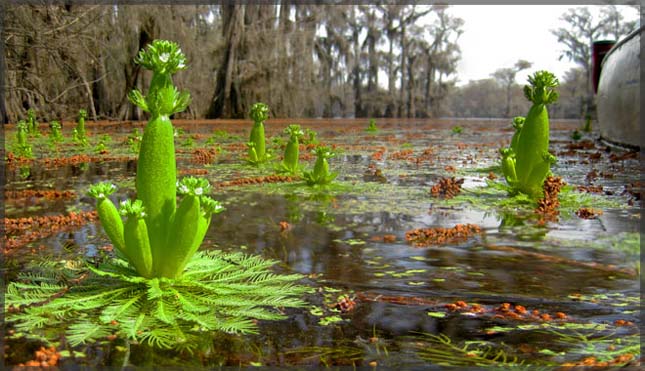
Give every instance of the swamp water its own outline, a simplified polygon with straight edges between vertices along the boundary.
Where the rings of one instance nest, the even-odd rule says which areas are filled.
[[[575,142],[570,135],[580,122],[552,122],[551,149],[559,160],[551,170],[574,190],[561,193],[560,215],[545,219],[534,212],[533,206],[510,204],[503,188],[491,184],[503,184],[497,149],[508,144],[513,129],[507,120],[425,120],[415,121],[377,120],[378,132],[367,132],[368,120],[300,120],[303,129],[316,130],[319,143],[336,147],[337,156],[330,160],[331,170],[341,173],[331,187],[307,187],[303,181],[273,177],[273,164],[257,168],[244,163],[245,143],[251,126],[250,122],[175,122],[179,130],[176,141],[178,175],[200,174],[213,184],[212,196],[227,208],[214,217],[202,248],[254,254],[279,261],[276,272],[305,274],[302,283],[312,288],[307,307],[287,310],[289,319],[275,322],[260,321],[258,335],[212,334],[192,353],[154,349],[112,338],[70,349],[62,338],[52,343],[60,354],[59,367],[139,365],[194,367],[266,365],[428,367],[433,365],[480,366],[524,365],[531,366],[634,364],[640,359],[639,304],[640,236],[640,172],[638,154],[602,145],[592,133]],[[126,139],[139,124],[89,126],[91,146],[84,149],[68,142],[53,149],[46,146],[46,136],[35,140],[35,161],[20,164],[9,160],[6,171],[5,217],[16,225],[20,219],[93,212],[95,202],[85,194],[91,184],[108,180],[118,185],[115,200],[133,198],[136,159]],[[8,230],[5,257],[5,277],[9,281],[30,262],[46,257],[50,260],[86,259],[91,262],[113,252],[99,223],[81,221],[61,226],[57,233],[47,233],[23,220],[25,227]],[[44,342],[26,339],[8,324],[4,330],[8,366],[27,362]],[[287,137],[280,132],[289,122],[270,119],[266,124],[268,146],[279,159]],[[443,178],[463,179],[461,192],[453,199],[434,197],[429,190]],[[406,240],[411,230],[442,227],[446,233],[422,247]],[[45,157],[67,158],[80,153],[91,155],[72,164],[45,163]],[[300,162],[310,169],[315,159],[303,148]],[[575,215],[584,206],[603,213],[595,216]],[[449,231],[470,226],[474,229],[451,239]],[[108,153],[98,154],[93,146],[103,138]],[[7,147],[12,143],[12,130],[6,130]],[[60,191],[54,195],[23,191],[53,191]]]

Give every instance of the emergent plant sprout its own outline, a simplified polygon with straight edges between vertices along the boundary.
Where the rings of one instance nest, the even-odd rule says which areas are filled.
[[[203,343],[204,336],[213,332],[248,333],[257,332],[256,319],[271,320],[286,318],[285,314],[277,312],[274,308],[302,307],[305,303],[299,298],[310,289],[294,283],[303,277],[297,274],[274,274],[271,269],[277,262],[236,252],[228,253],[216,250],[197,252],[209,226],[212,215],[222,211],[224,207],[207,196],[211,187],[206,179],[187,177],[177,183],[173,131],[169,116],[185,109],[191,100],[188,92],[179,92],[173,85],[171,75],[185,68],[185,57],[176,43],[156,40],[140,53],[134,61],[154,72],[147,96],[136,90],[130,94],[131,101],[152,114],[142,137],[135,184],[138,199],[122,201],[119,210],[109,197],[117,188],[108,182],[93,185],[88,193],[96,199],[99,219],[118,256],[99,261],[97,266],[80,262],[51,262],[36,265],[36,274],[28,269],[7,287],[6,304],[13,307],[29,306],[24,312],[8,318],[19,331],[50,339],[61,335],[43,328],[50,326],[65,332],[65,339],[73,346],[103,339],[110,334],[134,342],[162,348],[195,349]],[[77,284],[69,285],[70,278],[80,274],[85,276]],[[184,196],[176,208],[176,193]],[[52,293],[65,293],[52,299]],[[44,285],[54,290],[43,290]]]
[[[329,167],[328,159],[335,156],[335,153],[331,151],[328,147],[321,146],[316,148],[313,152],[317,157],[313,170],[304,172],[303,176],[308,185],[323,185],[331,183],[336,178],[338,174],[337,172],[330,172]]]
[[[507,182],[514,192],[521,192],[535,199],[541,198],[543,194],[543,183],[550,171],[550,167],[555,161],[555,157],[548,152],[549,144],[549,121],[547,105],[557,100],[559,94],[554,90],[558,85],[558,80],[553,74],[547,71],[539,71],[529,78],[529,85],[524,87],[524,94],[533,104],[525,118],[515,118],[513,124],[516,130],[511,142],[511,146],[500,150],[502,157],[502,169]]]
[[[289,140],[286,145],[283,160],[280,164],[278,170],[280,172],[295,174],[300,173],[301,169],[299,165],[299,139],[303,137],[304,133],[299,125],[289,125],[284,131],[284,133],[289,135]]]
[[[36,119],[36,113],[34,109],[30,108],[27,112],[28,117],[27,121],[29,134],[35,137],[40,137],[41,135],[39,129],[39,124]]]
[[[50,123],[50,129],[49,140],[52,145],[63,142],[64,138],[62,134],[62,128],[61,123],[55,120]]]
[[[28,123],[21,119],[16,126],[17,130],[16,135],[16,144],[14,148],[14,151],[18,157],[31,158],[33,157],[32,147],[27,141],[27,137],[29,129]]]
[[[250,115],[254,122],[253,126],[251,130],[249,142],[247,143],[248,149],[248,162],[254,165],[258,165],[267,161],[269,157],[266,152],[265,145],[265,135],[264,122],[268,119],[269,107],[263,103],[255,103],[251,108]]]
[[[85,120],[87,117],[87,113],[85,109],[80,109],[79,111],[77,124],[73,131],[73,141],[85,147],[89,144],[87,138],[85,127]]]
[[[213,213],[221,212],[224,208],[206,195],[209,189],[208,181],[204,179],[188,178],[177,184],[173,131],[170,115],[184,110],[191,101],[188,92],[180,92],[173,86],[171,76],[177,71],[185,68],[185,58],[176,44],[164,41],[154,42],[146,51],[141,51],[135,61],[153,72],[150,89],[146,98],[136,89],[128,97],[143,110],[151,113],[151,118],[144,130],[137,167],[136,186],[139,201],[122,204],[121,213],[129,218],[124,227],[114,205],[105,197],[114,190],[108,184],[96,184],[89,193],[98,200],[97,205],[100,219],[102,223],[113,243],[128,259],[143,277],[160,277],[175,278],[180,276],[188,260],[200,245]],[[176,203],[177,187],[185,196],[178,209]],[[126,234],[122,245],[120,236],[125,227]]]

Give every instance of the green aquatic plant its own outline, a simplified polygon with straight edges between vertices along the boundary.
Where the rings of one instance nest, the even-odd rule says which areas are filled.
[[[16,322],[16,328],[32,335],[47,338],[53,327],[65,332],[67,340],[73,345],[105,339],[108,334],[158,347],[181,349],[194,347],[197,338],[213,331],[240,333],[256,332],[254,319],[269,320],[285,318],[282,313],[277,313],[273,308],[298,307],[305,304],[300,298],[309,289],[294,283],[303,276],[296,274],[278,275],[269,270],[276,262],[237,253],[197,252],[206,234],[213,214],[223,211],[221,204],[209,197],[210,185],[207,179],[187,177],[177,182],[173,130],[169,116],[186,108],[191,99],[187,92],[178,92],[172,83],[171,75],[185,66],[185,58],[177,44],[167,41],[156,40],[137,55],[136,62],[154,71],[147,97],[135,89],[129,97],[133,103],[152,114],[145,128],[138,160],[135,185],[138,199],[121,201],[119,210],[111,198],[117,187],[107,182],[94,184],[87,193],[95,198],[98,217],[117,254],[116,258],[100,258],[97,266],[75,261],[67,262],[45,262],[42,269],[22,274],[8,286],[5,311],[11,307],[16,309],[7,321]],[[183,196],[177,208],[176,193]]]
[[[553,74],[547,71],[539,71],[529,78],[529,85],[524,86],[524,93],[527,99],[533,103],[525,119],[518,118],[514,119],[513,123],[516,130],[511,142],[511,146],[500,150],[502,157],[502,169],[507,182],[514,192],[520,192],[536,199],[543,197],[543,183],[550,171],[550,166],[556,161],[555,157],[548,152],[549,144],[549,121],[547,105],[557,101],[558,93],[554,90],[558,85],[558,80]]]
[[[592,131],[592,118],[590,114],[586,114],[585,119],[585,123],[582,130],[588,133]]]
[[[15,153],[18,157],[33,158],[33,153],[31,144],[27,142],[27,137],[29,130],[28,123],[21,119],[16,126],[16,143],[13,149]]]
[[[31,108],[27,110],[28,119],[27,117],[28,131],[30,135],[36,137],[40,137],[41,135],[39,129],[39,123],[37,122],[35,109]]]
[[[250,115],[254,122],[250,135],[249,142],[247,143],[248,149],[248,162],[254,165],[258,165],[267,161],[269,157],[266,151],[265,144],[265,133],[264,122],[268,119],[269,111],[269,107],[263,103],[255,103],[251,108]]]
[[[375,133],[379,131],[378,126],[377,128],[375,119],[370,119],[369,124],[366,130],[366,131],[371,133]]]
[[[337,172],[330,172],[328,159],[334,157],[335,153],[331,151],[328,147],[321,146],[316,148],[313,152],[317,157],[312,171],[307,171],[302,174],[308,185],[323,185],[331,183],[336,178],[338,174]]]
[[[298,174],[301,170],[299,164],[299,139],[303,137],[304,133],[299,125],[289,125],[284,131],[284,133],[289,135],[289,140],[286,145],[283,159],[279,166],[278,171],[283,173]]]
[[[188,260],[200,245],[213,213],[217,213],[223,210],[220,204],[207,196],[210,186],[207,180],[188,177],[177,183],[173,125],[168,116],[186,109],[191,99],[187,92],[179,92],[172,83],[171,75],[185,67],[185,58],[176,44],[165,41],[157,41],[150,45],[147,50],[140,52],[135,61],[154,72],[147,97],[135,89],[130,95],[131,101],[150,113],[151,117],[144,130],[137,166],[136,185],[138,201],[126,205],[129,209],[123,213],[129,217],[124,228],[133,230],[130,247],[127,236],[121,252],[132,261],[139,274],[144,277],[158,277],[175,278],[180,277]],[[97,199],[100,220],[106,230],[121,229],[121,221],[116,215],[114,206],[108,208],[111,216],[101,212],[101,205],[112,202],[106,197],[113,188],[108,184],[100,183],[91,188],[90,194]],[[143,249],[140,253],[151,258],[151,263],[143,263],[137,258],[130,259],[134,251]],[[177,191],[185,195],[179,207],[175,206]],[[108,233],[115,247],[119,248],[120,244]]]
[[[417,353],[420,358],[438,365],[454,367],[492,367],[496,368],[531,369],[525,362],[516,356],[509,354],[509,347],[503,344],[497,345],[491,342],[480,340],[476,340],[466,341],[461,344],[455,344],[446,334],[437,334],[424,333],[419,336],[413,338],[415,348],[417,348]]]
[[[86,133],[85,128],[85,120],[87,117],[87,112],[83,109],[79,109],[77,124],[73,131],[73,140],[77,143],[84,147],[89,144]]]
[[[451,130],[452,134],[453,134],[457,135],[462,133],[463,132],[463,128],[461,126],[457,125],[458,126],[454,126]]]
[[[31,167],[28,165],[24,165],[19,168],[19,175],[21,179],[27,179],[31,174]]]
[[[311,129],[307,128],[306,127],[302,141],[301,139],[302,144],[307,145],[315,145],[319,143],[319,141],[317,138],[317,132]]]
[[[191,136],[187,136],[187,137],[183,143],[180,145],[183,147],[191,148],[195,146],[195,142],[193,137]]]
[[[62,134],[62,128],[61,123],[55,120],[50,123],[50,129],[49,140],[52,145],[54,145],[60,143],[64,141],[64,138]]]
[[[142,136],[140,131],[137,127],[128,135],[127,139],[127,143],[129,147],[131,152],[137,154],[139,153],[142,139]]]
[[[154,278],[150,279],[139,276],[125,260],[115,258],[95,266],[73,261],[30,263],[7,288],[5,298],[5,310],[12,309],[6,320],[15,324],[15,331],[24,337],[52,342],[59,340],[63,334],[71,346],[94,342],[107,342],[108,335],[160,348],[192,350],[199,345],[200,339],[211,335],[213,331],[232,333],[257,333],[256,320],[282,320],[287,316],[272,309],[278,307],[299,307],[305,304],[297,298],[309,290],[305,287],[292,285],[299,275],[280,275],[271,273],[270,269],[276,262],[242,254],[210,251],[195,254],[187,266],[187,273],[179,279]]]
[[[98,154],[103,154],[108,152],[108,146],[112,141],[112,137],[108,134],[103,134],[99,139],[99,140],[94,149],[94,151]]]

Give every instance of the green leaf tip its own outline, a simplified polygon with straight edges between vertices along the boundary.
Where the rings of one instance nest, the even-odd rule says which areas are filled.
[[[211,186],[207,179],[203,178],[190,177],[186,177],[177,182],[177,192],[182,195],[200,196],[208,194],[211,190]]]
[[[177,44],[171,41],[163,40],[154,40],[152,43],[147,45],[146,49],[140,51],[135,59],[135,63],[139,64],[145,68],[161,74],[172,74],[180,70],[186,69],[186,58],[185,56]]]
[[[256,122],[263,122],[267,120],[268,118],[269,112],[269,108],[266,104],[258,102],[252,105],[250,113],[251,118]]]
[[[225,210],[219,201],[216,201],[211,198],[207,196],[202,196],[200,199],[200,206],[202,211],[206,217],[210,216],[210,215],[219,213]]]
[[[90,187],[87,193],[90,196],[98,200],[106,198],[111,194],[115,192],[117,188],[114,184],[107,182],[101,182],[90,186]]]
[[[538,71],[528,78],[529,85],[524,86],[524,93],[526,98],[534,104],[550,104],[554,102],[558,99],[559,95],[555,89],[560,83],[553,73],[542,70],[543,71]]]
[[[288,127],[284,129],[284,133],[293,137],[300,138],[304,136],[304,132],[301,128],[300,125],[294,124],[292,124],[288,126]]]
[[[155,91],[151,91],[146,99],[146,104],[151,112],[162,115],[171,115],[185,110],[191,101],[190,94],[187,92],[181,92],[173,86],[169,86]]]
[[[319,157],[325,158],[325,159],[334,157],[335,153],[327,147],[323,146],[314,149],[313,152],[315,154]]]
[[[514,151],[510,148],[500,148],[499,151],[503,158],[515,157],[515,155]]]
[[[525,122],[525,117],[521,116],[518,116],[513,118],[512,125],[516,131],[517,131],[521,130]]]
[[[19,120],[17,124],[16,125],[18,131],[27,130],[28,130],[28,125],[26,121],[24,120]]]
[[[553,155],[551,153],[547,152],[548,153],[544,153],[542,157],[543,159],[543,160],[552,165],[556,163],[557,162],[557,158]]]
[[[151,112],[148,106],[145,98],[141,92],[137,89],[134,89],[128,93],[128,97],[129,101],[139,107],[143,110],[147,112]]]
[[[134,202],[128,199],[121,202],[119,211],[121,215],[126,216],[135,216],[138,218],[145,218],[146,216],[145,208],[142,201],[137,199]]]

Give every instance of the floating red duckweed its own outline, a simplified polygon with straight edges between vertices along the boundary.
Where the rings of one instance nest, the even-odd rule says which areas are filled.
[[[424,247],[434,245],[451,244],[463,242],[475,234],[483,232],[479,226],[472,224],[458,224],[452,228],[444,228],[440,227],[417,229],[406,232],[405,239],[417,247]]]
[[[453,177],[449,178],[443,177],[434,185],[432,187],[430,191],[433,197],[438,198],[450,199],[458,195],[461,191],[461,187],[464,181],[464,178],[456,179]]]
[[[241,178],[229,181],[222,182],[217,184],[217,187],[228,187],[233,186],[248,185],[268,183],[273,183],[294,182],[301,178],[292,176],[272,175],[268,176],[261,176],[249,178]]]
[[[37,190],[27,189],[25,190],[5,190],[4,195],[5,199],[13,199],[36,198],[43,198],[48,200],[65,199],[72,199],[76,197],[76,192],[72,190],[66,190],[62,191],[54,190]]]
[[[578,209],[575,213],[577,216],[583,219],[596,219],[598,216],[603,214],[602,210],[585,207]]]
[[[17,365],[19,367],[32,367],[45,368],[56,367],[61,356],[56,350],[54,346],[48,348],[42,347],[35,351],[34,352],[34,359],[28,361]]]
[[[34,241],[65,231],[72,230],[97,219],[97,214],[94,210],[89,212],[71,212],[66,215],[43,216],[39,217],[13,218],[4,218],[5,234],[4,238],[5,248],[5,253]]]

